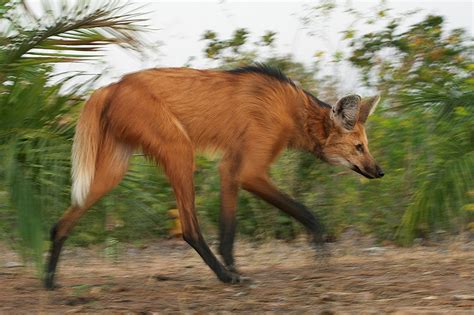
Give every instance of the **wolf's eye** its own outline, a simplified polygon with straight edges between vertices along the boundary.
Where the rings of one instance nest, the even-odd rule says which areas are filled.
[[[362,144],[357,144],[356,146],[356,150],[362,153],[364,152],[364,148]]]

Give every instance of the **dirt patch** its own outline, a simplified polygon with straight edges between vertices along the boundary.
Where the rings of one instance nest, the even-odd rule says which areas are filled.
[[[122,246],[113,258],[100,248],[66,250],[60,262],[57,282],[61,287],[54,291],[45,291],[31,269],[17,264],[17,257],[12,253],[4,250],[0,262],[0,313],[67,312],[88,313],[210,313],[261,313],[370,314],[474,314],[474,247],[471,243],[446,246],[405,248],[387,247],[348,247],[343,244],[332,245],[333,256],[328,263],[315,261],[313,252],[305,242],[272,242],[259,245],[240,242],[236,249],[238,264],[242,273],[253,279],[253,283],[242,285],[228,285],[220,283],[194,251],[181,241],[158,241],[142,249]]]

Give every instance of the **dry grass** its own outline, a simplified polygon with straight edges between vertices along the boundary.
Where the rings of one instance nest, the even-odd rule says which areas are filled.
[[[356,245],[350,241],[333,245],[333,256],[328,265],[316,262],[313,253],[305,242],[271,242],[258,245],[240,242],[237,247],[237,260],[242,272],[253,279],[253,283],[242,285],[227,285],[219,282],[196,253],[180,240],[158,241],[142,249],[124,247],[116,261],[106,258],[100,248],[67,250],[60,263],[58,282],[62,287],[53,292],[44,291],[31,270],[23,267],[6,267],[5,263],[10,263],[16,259],[13,253],[3,250],[4,254],[0,260],[0,281],[2,288],[0,295],[0,313],[58,312],[99,313],[155,313],[257,313],[268,312],[272,313],[377,314],[383,313],[406,314],[474,314],[474,244],[468,242],[432,247],[399,248],[395,247],[371,248]]]

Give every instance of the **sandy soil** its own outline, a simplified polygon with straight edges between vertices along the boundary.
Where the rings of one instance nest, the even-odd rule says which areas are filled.
[[[467,242],[438,246],[418,246],[411,248],[357,246],[353,243],[331,244],[333,256],[328,263],[317,262],[309,246],[302,241],[288,243],[275,241],[258,245],[242,242],[237,244],[236,253],[238,264],[242,273],[253,279],[252,283],[240,285],[227,285],[219,282],[195,252],[180,240],[166,240],[150,244],[145,248],[136,248],[120,245],[117,256],[109,251],[107,256],[103,248],[67,249],[62,257],[57,281],[61,287],[51,292],[43,289],[32,268],[21,266],[16,256],[4,246],[0,246],[3,254],[0,258],[0,313],[158,313],[162,314],[177,313],[201,314],[212,313],[375,314],[474,314],[474,244]]]

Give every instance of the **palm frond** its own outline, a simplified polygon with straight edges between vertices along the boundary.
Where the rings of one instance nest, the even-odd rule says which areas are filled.
[[[397,235],[403,244],[410,244],[413,240],[417,231],[424,230],[424,232],[438,228],[451,228],[453,218],[462,221],[463,216],[462,211],[462,207],[470,202],[469,192],[474,189],[474,151],[471,151],[456,159],[445,163],[436,170],[425,174],[426,178],[421,188],[416,192],[413,202],[408,208],[404,215],[399,229]]]
[[[4,26],[0,31],[0,143],[0,180],[11,203],[0,206],[3,213],[15,211],[17,218],[12,230],[18,229],[12,238],[19,237],[22,251],[27,258],[33,258],[37,266],[41,266],[45,231],[59,216],[69,202],[70,147],[72,143],[74,106],[82,101],[78,96],[83,88],[89,86],[97,77],[75,85],[66,93],[62,91],[65,82],[77,77],[76,73],[61,75],[61,82],[54,78],[52,63],[87,60],[99,56],[101,49],[110,44],[117,44],[127,48],[138,49],[142,46],[138,32],[141,28],[142,15],[128,6],[112,2],[105,5],[99,2],[93,5],[88,1],[81,1],[71,4],[65,1],[52,3],[45,0],[42,4],[42,14],[38,15],[29,8],[27,1],[1,1],[0,6],[0,25]]]
[[[59,7],[55,9],[45,1],[43,9],[46,15],[38,19],[30,10],[18,8],[15,14],[21,16],[17,18],[20,22],[11,29],[8,34],[4,34],[6,44],[1,51],[0,60],[2,72],[10,71],[22,65],[76,61],[97,57],[97,53],[107,44],[115,44],[137,50],[144,47],[139,32],[145,25],[140,24],[146,21],[142,13],[125,5],[119,5],[114,1],[104,5],[100,3],[93,5],[88,1],[82,1],[72,5],[65,2]],[[28,26],[22,25],[25,21],[29,23]]]
[[[474,109],[474,85],[463,76],[448,83],[441,85],[436,85],[420,88],[407,89],[398,94],[399,100],[401,104],[401,108],[412,110],[414,106],[435,112],[437,115],[438,122],[450,118],[450,115],[454,113],[456,108],[463,107],[471,111]]]

